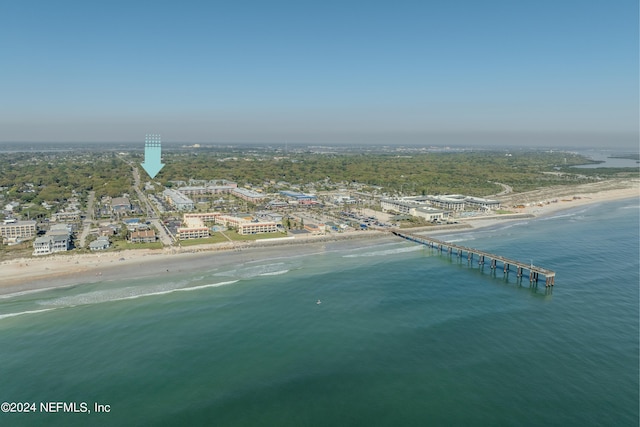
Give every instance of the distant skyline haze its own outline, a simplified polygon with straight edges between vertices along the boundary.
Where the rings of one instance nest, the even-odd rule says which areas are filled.
[[[0,47],[4,54],[0,87],[0,142],[142,142],[146,133],[161,133],[164,141],[210,143],[285,143],[466,144],[639,147],[638,2],[629,0],[610,1],[461,1],[457,2],[415,1],[232,2],[212,1],[160,2],[147,1],[99,3],[65,0],[57,2],[37,1],[7,2],[0,7]]]

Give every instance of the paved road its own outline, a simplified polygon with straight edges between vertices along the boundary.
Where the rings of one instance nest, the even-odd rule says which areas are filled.
[[[511,191],[513,191],[512,187],[502,183],[497,182],[493,182],[503,187],[503,191],[494,195],[495,196],[503,196],[513,192]]]
[[[141,203],[146,207],[148,219],[151,223],[158,231],[158,236],[163,245],[170,246],[174,243],[174,238],[160,219],[158,214],[155,209],[141,189],[141,184],[140,173],[138,167],[134,165],[131,165],[134,179],[134,188]]]
[[[81,233],[79,244],[78,248],[84,248],[85,246],[86,239],[90,231],[94,217],[93,215],[94,211],[93,207],[95,199],[95,191],[91,191],[88,196],[87,205],[87,210],[85,218],[83,222],[83,229]]]

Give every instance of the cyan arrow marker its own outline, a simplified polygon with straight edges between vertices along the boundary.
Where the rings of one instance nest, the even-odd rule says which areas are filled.
[[[161,162],[161,140],[160,135],[145,135],[145,160],[141,165],[150,177],[152,180],[164,166]]]

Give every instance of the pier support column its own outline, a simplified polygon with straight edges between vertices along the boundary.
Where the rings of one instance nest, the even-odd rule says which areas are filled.
[[[517,267],[517,277],[521,278],[523,275],[523,271],[522,267]]]
[[[510,267],[508,263],[504,263],[504,273],[508,273],[509,271],[509,267]]]
[[[491,261],[491,269],[496,269],[496,261],[497,260],[493,259]]]

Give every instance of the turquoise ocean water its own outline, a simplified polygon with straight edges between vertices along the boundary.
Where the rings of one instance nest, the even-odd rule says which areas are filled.
[[[639,417],[639,218],[638,199],[577,208],[546,218],[504,223],[490,229],[444,235],[437,237],[544,266],[558,272],[553,293],[545,292],[544,283],[531,290],[527,279],[519,286],[513,273],[508,278],[479,267],[396,238],[327,243],[302,250],[273,249],[273,257],[253,259],[250,251],[240,255],[238,265],[216,265],[217,254],[211,254],[209,266],[155,278],[111,281],[0,298],[0,402],[36,402],[37,413],[0,413],[0,425],[84,426],[89,425],[333,426],[501,426],[638,426]],[[41,413],[40,402],[75,402],[79,411],[85,402],[92,413]],[[109,405],[109,413],[95,413],[93,404]]]

